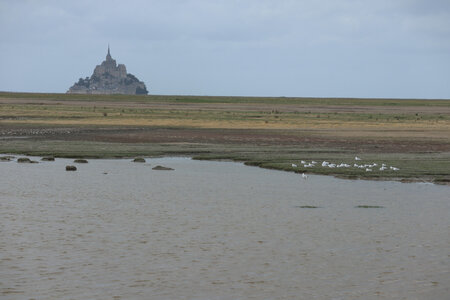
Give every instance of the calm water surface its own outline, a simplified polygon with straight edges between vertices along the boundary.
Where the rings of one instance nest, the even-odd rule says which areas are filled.
[[[73,161],[64,159],[36,164],[0,163],[0,298],[5,299],[448,299],[450,283],[450,187],[427,184],[341,180],[325,176],[311,176],[305,181],[297,174],[266,170],[236,163],[195,161],[185,158],[148,159],[146,164],[133,163],[129,160],[90,160],[88,164],[78,164],[77,172],[66,172],[64,167]],[[157,165],[172,167],[175,171],[156,171],[151,168]],[[382,206],[384,208],[357,208],[358,205]],[[300,208],[306,205],[320,208]]]

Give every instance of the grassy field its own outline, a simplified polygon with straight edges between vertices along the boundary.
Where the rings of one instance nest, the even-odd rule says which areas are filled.
[[[288,171],[331,175],[349,178],[380,179],[391,179],[409,181],[433,181],[444,184],[450,181],[450,100],[388,99],[288,98],[169,96],[88,95],[13,93],[0,93],[0,153],[9,153],[66,157],[120,157],[182,155],[192,156],[199,159],[225,159],[241,161],[251,165]],[[322,167],[320,163],[325,160],[338,165],[343,163],[353,166],[338,168]],[[387,170],[379,171],[382,164],[397,167],[398,171]],[[304,167],[301,160],[309,162],[313,160],[319,162],[313,167]],[[354,163],[376,165],[370,168],[354,168]],[[356,155],[361,156],[362,162],[353,160]]]
[[[447,99],[427,99],[425,103],[423,99],[399,99],[377,98],[324,98],[302,97],[239,97],[217,96],[206,96],[154,95],[99,95],[77,94],[38,93],[20,93],[0,92],[0,98],[21,99],[36,101],[48,100],[53,101],[80,101],[91,102],[93,101],[111,103],[115,102],[124,103],[136,102],[141,103],[157,102],[174,103],[225,103],[227,104],[236,103],[240,104],[245,103],[254,103],[258,104],[267,103],[279,105],[279,104],[310,105],[323,105],[328,106],[332,105],[347,106],[361,105],[382,106],[438,106],[449,107]]]

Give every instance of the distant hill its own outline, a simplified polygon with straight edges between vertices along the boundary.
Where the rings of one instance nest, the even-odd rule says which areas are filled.
[[[104,60],[101,65],[97,65],[91,77],[80,78],[66,93],[79,94],[142,94],[146,95],[148,92],[145,83],[138,80],[134,75],[127,73],[125,64],[116,65],[116,60],[111,58],[109,46],[108,47],[108,51],[105,62]]]

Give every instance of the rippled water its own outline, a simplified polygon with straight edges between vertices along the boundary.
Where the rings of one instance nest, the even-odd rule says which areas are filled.
[[[450,187],[424,184],[341,180],[324,176],[311,176],[305,181],[297,174],[266,170],[236,163],[195,161],[185,158],[147,159],[145,164],[132,163],[128,160],[92,160],[87,164],[77,164],[78,172],[66,172],[64,167],[73,162],[65,159],[37,164],[0,163],[0,298],[5,299],[342,299],[448,299],[450,283]],[[157,165],[172,167],[175,171],[156,171],[151,168]],[[382,208],[357,208],[358,205],[382,206]],[[307,205],[320,208],[300,208]]]

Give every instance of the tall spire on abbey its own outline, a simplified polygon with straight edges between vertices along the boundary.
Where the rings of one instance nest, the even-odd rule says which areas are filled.
[[[133,75],[127,72],[124,64],[116,64],[116,60],[113,59],[110,54],[110,47],[108,43],[108,50],[105,61],[95,67],[94,71],[91,77],[82,78],[70,88],[66,93],[93,94],[148,94],[146,87],[144,82],[140,81]]]
[[[110,53],[110,47],[108,43],[108,52],[106,58],[106,60],[111,60],[112,59]]]

